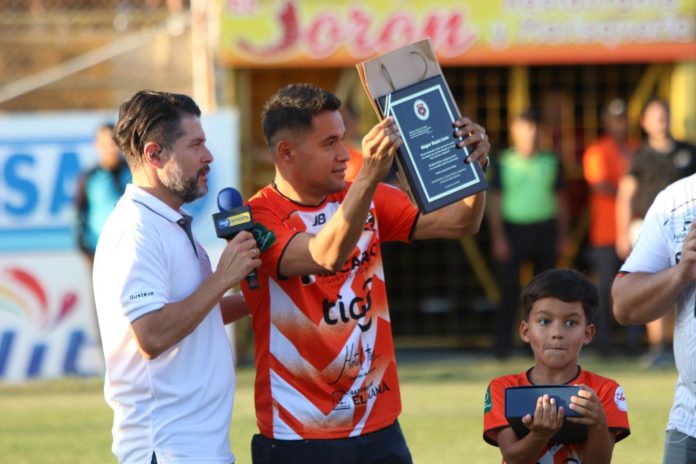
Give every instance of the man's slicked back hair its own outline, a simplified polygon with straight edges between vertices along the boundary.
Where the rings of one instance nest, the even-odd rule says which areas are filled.
[[[193,99],[186,95],[146,90],[138,92],[120,106],[118,121],[114,130],[114,138],[132,169],[142,158],[145,145],[149,142],[155,142],[159,144],[165,149],[171,149],[176,140],[184,134],[179,123],[184,116],[191,116],[200,117],[201,111]]]
[[[266,102],[262,114],[262,122],[263,134],[267,144],[272,147],[275,135],[280,131],[287,129],[305,131],[311,129],[313,117],[325,111],[337,111],[341,105],[341,101],[333,94],[319,87],[309,84],[291,84],[281,89]]]

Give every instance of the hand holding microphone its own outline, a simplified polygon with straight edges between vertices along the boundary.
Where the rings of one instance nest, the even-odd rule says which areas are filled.
[[[258,261],[254,267],[260,266],[260,260],[258,260],[259,251],[253,236],[246,233],[239,235],[243,231],[251,232],[254,226],[252,215],[249,205],[243,206],[242,196],[236,189],[227,187],[220,191],[218,195],[218,207],[220,212],[213,214],[213,221],[217,236],[228,241],[239,241],[240,249],[249,251],[253,261]],[[246,277],[249,286],[252,290],[258,288],[258,282],[255,269],[252,269]]]

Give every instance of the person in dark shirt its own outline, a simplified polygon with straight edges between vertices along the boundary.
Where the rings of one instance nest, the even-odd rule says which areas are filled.
[[[101,230],[110,214],[125,190],[126,186],[131,180],[131,174],[127,164],[113,138],[114,124],[106,123],[99,126],[95,132],[94,145],[98,157],[97,164],[82,174],[78,182],[75,199],[75,204],[77,211],[76,236],[77,246],[86,260],[89,275],[92,275],[95,251]],[[97,345],[101,345],[98,325],[95,319],[95,337]]]
[[[77,245],[91,264],[93,260],[99,234],[107,218],[124,191],[126,186],[131,180],[131,175],[127,165],[113,139],[113,124],[108,123],[100,125],[96,132],[94,143],[98,156],[98,163],[82,175],[79,181],[75,198],[77,210]]]
[[[686,142],[675,140],[670,132],[670,110],[667,102],[659,99],[650,99],[644,107],[641,118],[641,125],[645,136],[643,144],[633,157],[628,173],[621,181],[617,197],[617,253],[621,259],[625,259],[630,252],[645,214],[659,192],[672,183],[680,179],[696,173],[696,147]],[[650,350],[644,359],[646,366],[670,365],[672,360],[670,334],[671,316],[665,316],[646,325]]]

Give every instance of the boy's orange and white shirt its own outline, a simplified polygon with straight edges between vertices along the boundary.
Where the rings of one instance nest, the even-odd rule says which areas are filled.
[[[279,263],[288,244],[296,234],[304,232],[316,234],[338,210],[348,190],[331,195],[319,206],[305,206],[291,201],[271,186],[263,188],[249,202],[258,229],[257,239],[273,244],[267,247],[262,244],[262,266],[257,270],[259,288],[251,291],[244,282],[242,288],[251,313],[255,336],[256,366],[255,402],[258,427],[263,435],[279,439],[324,439],[357,436],[389,426],[398,418],[401,406],[380,244],[386,241],[409,241],[419,213],[401,190],[382,184],[377,188],[358,244],[341,270],[335,273],[289,277],[279,275]]]
[[[600,376],[589,371],[579,369],[578,375],[566,385],[584,384],[593,389],[602,403],[607,419],[608,428],[614,432],[617,442],[628,436],[630,432],[627,410],[627,403],[622,387],[614,380]],[[510,426],[505,416],[505,389],[509,387],[526,386],[534,385],[529,381],[529,370],[524,373],[499,377],[491,381],[487,390],[484,403],[484,426],[483,437],[486,442],[494,446],[498,446],[496,438],[499,431],[504,428]],[[553,464],[582,463],[582,452],[585,444],[552,444],[545,447],[535,462],[542,464]]]

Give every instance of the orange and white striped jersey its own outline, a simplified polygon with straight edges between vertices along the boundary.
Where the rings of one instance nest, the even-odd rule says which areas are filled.
[[[613,432],[617,442],[628,436],[630,432],[627,410],[627,402],[622,388],[616,381],[579,368],[577,376],[565,385],[573,385],[583,384],[593,389],[601,401],[605,411],[608,429]],[[532,385],[528,375],[531,369],[523,373],[512,375],[507,375],[493,379],[489,384],[484,401],[484,424],[483,437],[486,442],[494,446],[498,446],[497,435],[500,430],[510,426],[504,414],[505,408],[505,389],[509,387],[526,386]],[[585,443],[571,443],[569,444],[548,444],[543,450],[535,462],[543,464],[551,464],[582,463],[582,453]]]
[[[255,223],[275,236],[272,244],[261,252],[262,265],[257,269],[259,288],[251,291],[244,281],[242,288],[252,316],[255,337],[256,363],[255,403],[258,427],[263,435],[278,439],[323,439],[356,436],[383,428],[393,423],[401,412],[401,405],[380,245],[383,241],[408,241],[419,212],[400,190],[381,183],[375,193],[363,231],[355,249],[341,270],[335,273],[290,277],[279,276],[279,264],[287,245],[296,234],[303,232],[315,234],[335,215],[348,189],[331,195],[319,206],[304,206],[287,199],[272,186],[263,187],[249,202]]]

